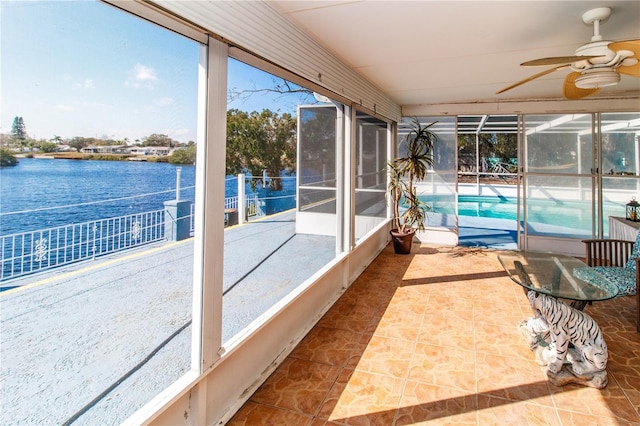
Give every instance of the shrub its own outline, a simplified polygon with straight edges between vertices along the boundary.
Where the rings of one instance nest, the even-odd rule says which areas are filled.
[[[5,167],[16,166],[18,163],[18,161],[11,151],[5,148],[0,148],[0,167]]]

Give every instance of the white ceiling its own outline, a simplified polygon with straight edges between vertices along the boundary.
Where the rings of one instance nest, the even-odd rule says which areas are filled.
[[[611,17],[600,25],[600,32],[606,40],[640,39],[640,1],[628,1],[384,1],[363,0],[359,1],[292,1],[268,0],[269,4],[353,69],[365,77],[401,105],[486,102],[510,100],[562,99],[562,85],[568,70],[557,71],[499,95],[497,91],[515,82],[552,67],[520,67],[520,63],[537,58],[574,55],[575,48],[588,42],[593,34],[593,26],[582,23],[582,14],[590,9],[605,6],[612,8]],[[640,79],[623,74],[621,82],[616,86],[601,89],[594,97],[629,96],[640,98]]]

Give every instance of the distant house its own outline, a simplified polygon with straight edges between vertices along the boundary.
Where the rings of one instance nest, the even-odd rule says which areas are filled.
[[[155,146],[136,146],[134,147],[129,147],[129,153],[133,155],[148,156],[168,156],[176,149],[171,147]]]
[[[151,147],[136,146],[134,147],[129,147],[129,150],[130,154],[135,155],[145,155],[143,156],[149,155],[149,148]]]
[[[168,156],[176,149],[171,147],[149,146],[129,146],[119,145],[111,146],[91,145],[81,149],[81,153],[92,154],[127,154],[139,156]]]
[[[174,150],[174,148],[170,147],[159,147],[151,146],[153,147],[148,147],[150,150],[148,155],[163,156],[167,156],[171,154]]]
[[[91,145],[81,149],[81,153],[94,154],[129,154],[129,147],[125,146],[126,145],[106,146]]]

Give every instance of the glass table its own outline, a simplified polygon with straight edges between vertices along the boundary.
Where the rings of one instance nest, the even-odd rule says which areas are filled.
[[[571,307],[582,310],[588,302],[607,300],[616,296],[618,291],[616,286],[611,283],[595,270],[576,258],[561,254],[523,251],[498,256],[499,261],[511,279],[518,284],[524,287],[525,293],[529,290],[549,295],[555,298],[572,300]]]
[[[559,386],[572,383],[603,389],[607,384],[606,364],[608,356],[607,347],[599,327],[591,317],[582,311],[587,303],[611,299],[617,295],[617,287],[595,270],[576,258],[562,254],[520,251],[498,256],[499,262],[512,280],[523,287],[535,317],[519,322],[519,328],[534,353],[539,364],[547,366],[547,375],[553,384]],[[558,299],[570,300],[570,304],[566,304]]]

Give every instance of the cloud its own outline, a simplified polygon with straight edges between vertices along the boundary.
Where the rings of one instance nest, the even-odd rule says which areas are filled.
[[[55,107],[56,110],[65,111],[70,111],[73,109],[72,106],[63,104],[59,104],[55,105]]]
[[[158,81],[154,68],[147,67],[141,64],[137,64],[128,72],[129,76],[125,82],[125,85],[136,88],[145,87],[152,88],[154,84]]]
[[[170,97],[164,97],[160,98],[155,101],[155,105],[159,107],[164,107],[172,105],[174,103],[174,99]]]
[[[175,129],[171,131],[172,137],[183,140],[184,139],[192,133],[192,129],[185,128],[181,128],[179,129]]]
[[[73,86],[74,89],[92,89],[94,88],[94,84],[92,79],[87,78],[83,81],[78,83],[74,83]]]

